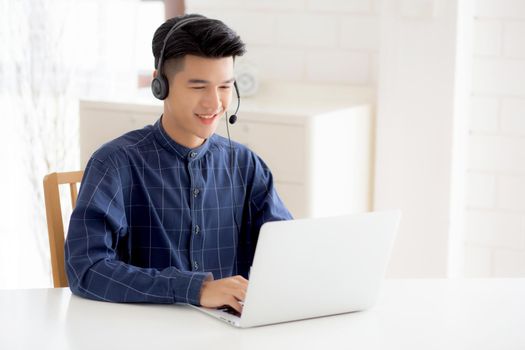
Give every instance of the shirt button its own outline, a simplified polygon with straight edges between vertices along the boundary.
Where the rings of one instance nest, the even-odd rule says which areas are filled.
[[[195,225],[194,232],[195,230],[195,234],[199,234],[200,230],[200,227],[197,225]]]
[[[201,191],[197,188],[196,187],[193,191],[194,198],[195,197],[197,197],[200,192]]]
[[[194,262],[194,270],[198,270],[199,266],[197,262],[195,260]]]
[[[197,153],[195,152],[191,152],[190,155],[191,158],[195,158],[197,155]]]

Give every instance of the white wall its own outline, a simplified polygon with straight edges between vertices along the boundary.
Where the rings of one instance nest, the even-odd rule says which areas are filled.
[[[525,276],[525,39],[525,0],[475,0],[475,32],[472,71],[472,89],[470,126],[466,208],[465,276]],[[187,0],[187,10],[222,19],[242,36],[248,45],[247,60],[258,66],[261,80],[273,80],[341,83],[373,87],[377,86],[381,0],[268,0],[264,1],[246,0]],[[429,1],[421,1],[422,6]]]
[[[473,84],[469,142],[470,152],[468,167],[468,189],[466,215],[467,222],[465,252],[465,276],[486,277],[490,276],[499,277],[515,276],[525,277],[525,0],[477,0],[475,24],[475,47],[473,69]]]
[[[377,0],[268,0],[264,1],[246,0],[187,0],[187,13],[199,13],[222,20],[239,33],[247,45],[248,53],[243,58],[258,67],[260,80],[306,81],[310,82],[339,83],[366,86],[374,86],[377,74],[377,54],[379,46],[379,6]]]
[[[403,215],[390,263],[388,275],[392,277],[453,277],[462,275],[464,186],[468,124],[468,103],[470,89],[471,33],[473,12],[471,0],[444,0],[436,1],[404,0],[385,2],[381,22],[381,40],[376,139],[376,163],[374,205],[375,209],[401,208]]]

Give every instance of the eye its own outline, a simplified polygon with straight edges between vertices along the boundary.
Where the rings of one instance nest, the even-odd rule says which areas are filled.
[[[219,88],[224,89],[229,89],[232,87],[230,86],[222,86]]]
[[[192,89],[200,90],[205,88],[203,87],[192,87]]]

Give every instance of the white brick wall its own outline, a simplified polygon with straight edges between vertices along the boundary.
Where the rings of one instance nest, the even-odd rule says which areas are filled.
[[[251,0],[187,0],[187,13],[199,13],[222,20],[238,32],[247,44],[248,53],[240,59],[252,63],[257,67],[260,81],[275,80],[305,82],[338,83],[365,86],[375,86],[377,73],[377,55],[379,47],[379,22],[380,0],[267,0],[263,1]]]
[[[525,20],[520,20],[518,21],[508,21],[504,26],[503,48],[503,52],[505,56],[510,57],[525,58],[525,42],[523,39],[525,35]]]
[[[509,19],[525,19],[525,2],[522,0],[476,0],[476,7],[477,11],[476,15],[480,18],[491,18],[508,20]]]
[[[477,0],[476,8],[473,73],[473,92],[471,104],[467,200],[466,220],[465,273],[466,277],[525,277],[525,39],[525,0]]]
[[[498,190],[497,194],[496,201],[498,207],[510,211],[515,212],[525,212],[525,182],[523,176],[515,175],[517,176],[500,176],[498,179]]]
[[[495,56],[500,54],[501,48],[501,39],[502,25],[501,21],[495,20],[477,20],[474,25],[475,34],[473,47],[477,55]]]
[[[491,173],[472,172],[467,175],[467,205],[471,208],[479,209],[482,208],[484,209],[493,208],[495,204],[495,175]]]
[[[502,131],[509,133],[515,133],[518,135],[525,135],[525,99],[521,98],[505,98],[502,100],[501,123],[501,127]]]
[[[525,248],[525,235],[523,235],[523,216],[519,213],[514,213],[505,211],[483,210],[471,210],[467,211],[466,221],[467,225],[467,234],[466,238],[468,242],[491,247],[496,248],[521,249]]]
[[[499,122],[499,117],[500,101],[498,98],[486,96],[473,96],[471,99],[470,124],[470,130],[476,132],[494,132],[498,130]]]

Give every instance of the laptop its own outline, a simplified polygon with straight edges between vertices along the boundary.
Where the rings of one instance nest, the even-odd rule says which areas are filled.
[[[363,213],[332,217],[301,219],[286,221],[267,222],[261,228],[252,267],[242,315],[235,315],[232,310],[207,308],[189,305],[235,327],[245,328],[366,310],[375,304],[386,269],[401,216],[400,210]]]

